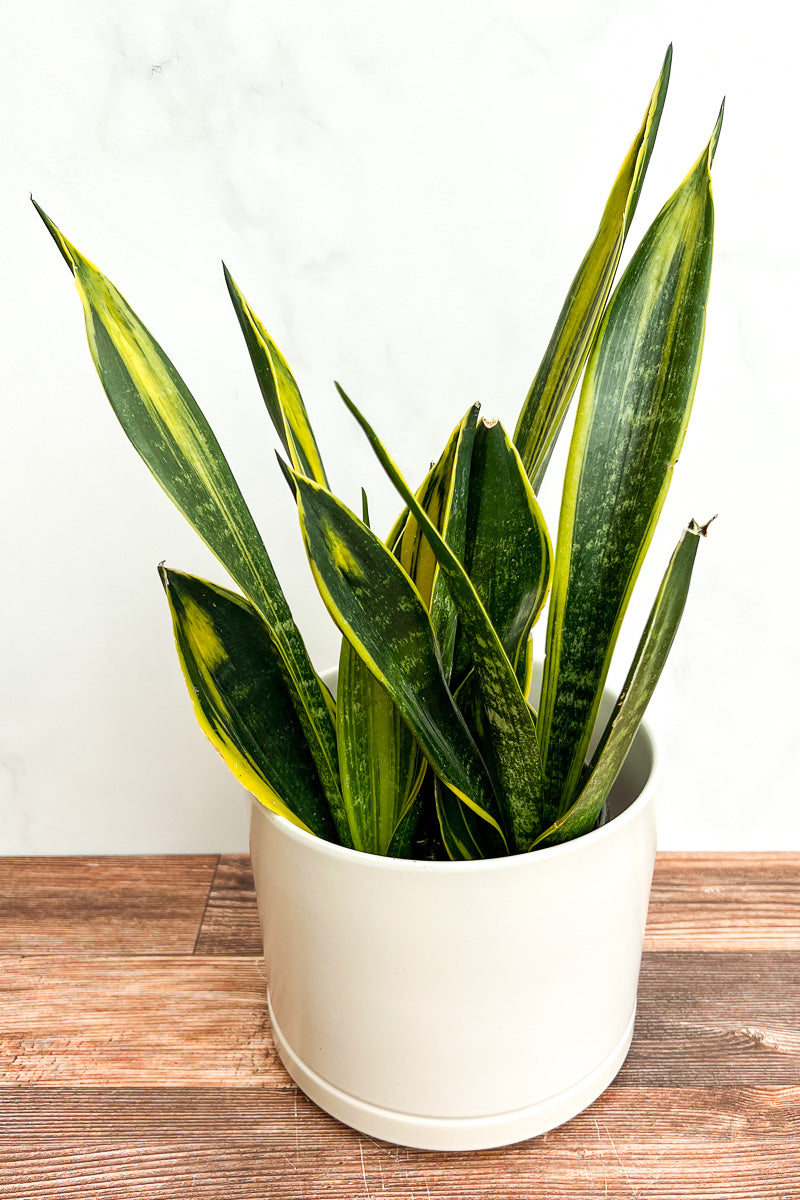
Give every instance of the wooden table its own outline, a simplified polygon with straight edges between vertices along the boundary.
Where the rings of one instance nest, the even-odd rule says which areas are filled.
[[[800,1198],[800,854],[660,855],[657,862],[633,1047],[617,1081],[591,1108],[562,1128],[508,1149],[464,1155],[406,1150],[359,1135],[322,1113],[291,1084],[274,1052],[267,1017],[255,904],[248,859],[236,856],[54,859],[0,859],[0,1193],[3,1200],[91,1200],[95,1197],[184,1200],[317,1200],[477,1200],[480,1196],[551,1200],[592,1198],[770,1200]]]

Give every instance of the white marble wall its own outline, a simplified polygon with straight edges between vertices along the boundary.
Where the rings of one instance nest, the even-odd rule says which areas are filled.
[[[692,426],[613,676],[619,682],[670,548],[686,519],[721,514],[702,550],[683,630],[651,711],[662,735],[665,779],[659,826],[663,848],[800,848],[796,480],[800,429],[796,376],[797,187],[794,8],[772,0],[747,10],[716,0],[578,0],[572,2],[408,0],[402,3],[143,0],[128,6],[98,0],[3,4],[2,140],[3,323],[3,668],[0,692],[0,853],[53,853],[238,850],[246,845],[247,802],[197,729],[174,658],[170,626],[155,568],[159,560],[222,580],[222,572],[150,479],[118,429],[93,372],[69,275],[27,200],[32,193],[72,240],[114,279],[172,356],[214,425],[249,499],[318,666],[335,662],[337,640],[305,566],[292,504],[274,463],[273,440],[224,288],[218,261],[223,257],[294,366],[338,490],[353,503],[365,482],[377,524],[389,523],[398,504],[331,388],[337,377],[369,413],[411,478],[418,476],[472,400],[512,426],[570,279],[594,231],[609,185],[634,133],[669,40],[676,44],[672,82],[661,135],[637,216],[639,235],[700,151],[727,91],[729,108],[715,167],[718,238],[704,362]],[[552,480],[543,498],[554,529],[558,512]]]

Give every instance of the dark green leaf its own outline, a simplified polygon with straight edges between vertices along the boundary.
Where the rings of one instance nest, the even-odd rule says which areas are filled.
[[[498,797],[516,848],[525,848],[541,829],[541,774],[533,715],[521,690],[513,668],[483,606],[462,565],[429,519],[375,433],[353,403],[339,387],[343,400],[363,429],[379,460],[421,528],[433,551],[457,609],[479,678],[482,702],[502,777],[502,792]]]
[[[672,646],[684,609],[700,536],[705,536],[707,526],[700,527],[693,520],[684,532],[672,556],[641,638],[631,667],[611,716],[582,781],[578,797],[569,809],[536,840],[536,845],[552,845],[580,836],[594,828],[604,803],[624,762]]]
[[[525,684],[526,659],[525,651],[532,626],[542,611],[549,588],[552,563],[552,549],[546,525],[518,454],[498,422],[483,422],[478,425],[472,457],[464,563],[468,574],[523,688]],[[462,634],[453,679],[457,687],[472,665],[467,640]]]
[[[606,205],[598,231],[570,287],[555,329],[520,415],[514,438],[535,491],[538,492],[557,437],[601,319],[636,205],[655,141],[668,85],[672,54],[670,46],[640,129],[622,166]]]
[[[326,799],[265,624],[248,601],[219,586],[161,566],[159,570],[170,607],[179,658],[198,721],[233,773],[265,806],[329,841],[338,840]]]
[[[668,489],[687,426],[700,363],[712,256],[713,214],[709,168],[719,131],[719,123],[706,150],[652,225],[623,276],[610,303],[587,366],[566,473],[558,535],[538,728],[548,805],[560,817],[572,804],[621,621]]]
[[[342,644],[337,700],[337,734],[342,791],[357,847],[377,853],[399,853],[413,838],[414,798],[420,785],[425,764],[408,727],[387,692],[346,641]],[[471,412],[455,431],[437,465],[424,484],[425,506],[450,544],[454,537],[463,551],[470,456],[475,432],[475,412]],[[447,679],[455,635],[456,615],[447,589],[437,574],[436,564],[413,518],[406,523],[396,554],[425,599]],[[446,814],[460,808],[462,802],[456,797],[441,809]],[[460,827],[466,819],[456,816]]]
[[[343,797],[355,849],[386,856],[395,837],[398,827],[412,805],[421,781],[423,766],[414,741],[396,705],[347,640],[343,638],[340,655],[337,696],[337,738]]]
[[[215,436],[177,370],[112,283],[67,240],[37,205],[38,211],[73,274],[84,309],[90,350],[106,394],[131,443],[162,487],[208,545],[264,619],[279,656],[285,680],[322,781],[340,836],[345,843],[348,835],[339,787],[335,737],[327,692],[316,675],[258,531]]]
[[[299,514],[310,565],[324,602],[344,636],[392,698],[432,766],[480,820],[474,824],[483,856],[492,857],[504,852],[503,836],[495,814],[495,801],[485,767],[447,686],[429,618],[418,592],[396,559],[365,525],[326,489],[299,475],[293,475]]]
[[[250,356],[265,405],[283,445],[290,456],[295,469],[327,487],[327,480],[317,445],[297,383],[286,361],[223,264],[226,283]]]

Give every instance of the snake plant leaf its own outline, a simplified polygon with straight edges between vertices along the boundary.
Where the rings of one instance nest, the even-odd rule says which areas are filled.
[[[469,860],[481,857],[481,843],[477,840],[475,822],[468,819],[468,810],[462,805],[457,804],[457,798],[453,791],[437,777],[434,777],[434,791],[436,812],[444,846],[448,856],[453,860]]]
[[[227,268],[223,263],[225,281],[251,360],[262,396],[273,424],[296,470],[327,487],[327,480],[319,451],[298,386],[286,361],[234,281]]]
[[[416,500],[440,535],[459,559],[464,558],[466,547],[467,519],[473,451],[476,436],[479,405],[475,404],[468,412],[453,432],[439,460],[431,469],[416,495]],[[407,573],[416,585],[430,613],[447,679],[452,668],[457,621],[457,614],[447,585],[440,571],[438,561],[414,514],[409,512],[396,545],[395,553]]]
[[[467,547],[467,523],[475,444],[481,426],[476,423],[480,407],[476,404],[470,409],[452,434],[444,453],[432,474],[436,490],[437,502],[424,512],[459,562],[464,560]],[[458,625],[458,614],[449,585],[436,559],[429,607],[432,624],[439,646],[446,677],[450,681],[452,672]],[[408,537],[414,528],[417,539],[430,549],[429,544],[415,517],[411,513],[406,533]],[[438,480],[443,476],[443,485]]]
[[[514,437],[535,492],[538,492],[558,435],[602,316],[611,288],[627,233],[634,214],[657,134],[668,85],[672,55],[670,46],[640,129],[623,163],[608,200],[596,235],[570,287],[554,331],[520,414]]]
[[[559,525],[538,727],[549,804],[561,815],[572,805],[612,654],[626,607],[664,501],[686,431],[700,363],[712,257],[713,215],[710,169],[722,118],[722,111],[710,142],[687,177],[661,211],[635,253],[610,302],[587,365],[566,472]]]
[[[418,832],[423,814],[423,807],[422,784],[426,776],[426,770],[417,773],[415,790],[410,794],[409,801],[399,822],[386,852],[387,857],[403,858],[407,859],[417,857]]]
[[[385,855],[392,844],[396,853],[411,843],[414,803],[426,764],[405,721],[385,689],[344,638],[341,646],[337,698],[337,738],[342,791],[356,848]],[[437,465],[423,487],[425,508],[449,542],[456,537],[462,552],[466,523],[466,502],[476,411],[472,411],[455,431]],[[435,557],[422,552],[427,545],[415,521],[412,529],[408,523],[395,553],[427,605],[445,674],[448,679],[457,619],[447,588],[438,577]],[[461,826],[465,820],[457,814],[462,804],[455,796],[443,809]]]
[[[594,828],[604,803],[624,762],[673,644],[685,606],[700,537],[706,536],[707,528],[691,520],[673,554],[661,584],[623,687],[590,763],[585,770],[578,796],[568,811],[539,836],[534,845],[553,845],[580,836]]]
[[[305,546],[317,586],[331,616],[349,643],[390,695],[433,768],[457,794],[461,802],[481,820],[473,822],[483,857],[495,857],[508,851],[497,816],[496,803],[485,766],[446,684],[430,619],[418,591],[389,550],[352,512],[325,488],[287,469],[294,485]]]
[[[337,701],[337,737],[343,797],[355,849],[387,856],[401,824],[411,808],[420,786],[423,774],[415,743],[396,705],[347,640],[343,638],[339,662]],[[393,852],[396,856],[403,841],[398,841]]]
[[[507,436],[501,424],[495,421],[483,421],[478,425],[472,457],[468,499],[465,568],[524,690],[528,666],[526,651],[529,635],[544,606],[549,589],[552,566],[552,548],[547,528],[519,455]],[[453,681],[457,688],[471,665],[467,639],[462,636]]]
[[[406,509],[402,526],[395,536],[394,528],[387,541],[406,572],[414,581],[427,608],[430,609],[438,563],[427,541],[420,533],[419,525],[414,516]],[[433,464],[416,494],[418,502],[438,529],[443,529],[451,488],[453,467],[461,424],[450,437],[437,463]]]
[[[426,515],[456,556],[463,559],[466,548],[466,526],[473,453],[479,409],[477,403],[468,412],[453,432],[439,460],[432,467],[416,496]],[[417,584],[429,609],[446,679],[451,681],[458,627],[458,614],[450,590],[428,541],[414,515],[407,510],[407,519],[396,552],[407,571]],[[475,831],[457,796],[440,780],[434,780],[434,801],[444,848],[451,857],[474,856]]]
[[[263,805],[308,831],[333,842],[338,840],[323,790],[265,624],[248,601],[226,589],[193,576],[165,568],[162,563],[159,571],[169,604],[180,663],[200,725],[233,773]]]
[[[480,683],[481,697],[500,773],[498,797],[515,846],[519,850],[526,848],[542,828],[543,813],[541,808],[542,778],[534,718],[497,633],[463,566],[431,522],[372,428],[343,390],[336,384],[342,399],[363,430],[382,466],[420,526],[436,556],[442,574],[452,596],[471,651]]]
[[[84,309],[89,347],[106,394],[127,436],[158,482],[213,552],[264,619],[279,655],[284,676],[321,778],[341,839],[346,840],[347,829],[339,786],[334,729],[327,692],[314,671],[260,535],[211,428],[176,369],[112,283],[64,237],[39,206],[35,206],[73,274]]]

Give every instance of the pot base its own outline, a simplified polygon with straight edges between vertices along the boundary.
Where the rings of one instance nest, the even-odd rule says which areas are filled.
[[[332,1085],[305,1064],[295,1053],[284,1038],[269,1001],[269,1012],[276,1048],[289,1075],[307,1096],[332,1116],[361,1132],[393,1143],[414,1148],[443,1151],[457,1151],[490,1149],[529,1139],[564,1123],[588,1107],[610,1084],[622,1066],[630,1046],[634,1029],[635,1009],[621,1038],[610,1054],[587,1076],[573,1087],[530,1106],[510,1112],[475,1118],[435,1118],[395,1111],[364,1102]]]

